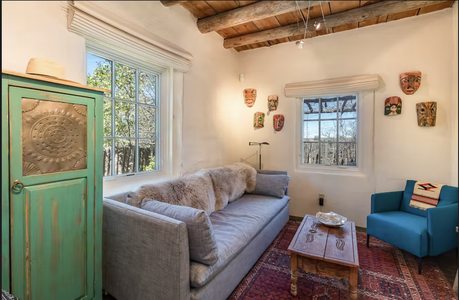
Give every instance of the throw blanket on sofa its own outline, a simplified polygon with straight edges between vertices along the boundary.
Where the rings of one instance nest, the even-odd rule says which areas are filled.
[[[412,197],[410,202],[410,206],[421,209],[421,210],[425,210],[429,208],[433,208],[437,206],[439,200],[441,189],[444,184],[440,184],[422,181],[417,181],[415,184]]]
[[[230,202],[239,199],[244,193],[254,190],[256,183],[256,170],[248,165],[237,163],[239,164],[210,169],[205,169],[178,179],[160,183],[142,185],[135,189],[127,195],[126,203],[138,207],[144,206],[148,201],[155,200],[175,205],[187,206],[203,210],[208,214],[221,210]]]

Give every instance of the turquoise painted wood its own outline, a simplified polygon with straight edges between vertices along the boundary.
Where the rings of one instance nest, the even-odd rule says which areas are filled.
[[[103,96],[101,92],[2,74],[2,81],[7,83],[7,94],[2,97],[2,121],[7,114],[9,122],[2,124],[2,134],[5,126],[9,129],[6,143],[9,147],[2,151],[2,163],[5,158],[10,165],[7,172],[10,177],[5,189],[2,184],[2,218],[5,210],[9,212],[9,223],[2,222],[2,232],[10,233],[9,241],[2,240],[2,288],[8,290],[21,299],[102,299],[101,248],[102,204],[102,116]],[[13,184],[18,179],[25,187],[20,191],[21,184]],[[5,111],[3,105],[10,105]],[[8,191],[7,195],[3,195],[4,190]]]
[[[10,272],[9,265],[10,261],[9,250],[9,221],[10,217],[9,212],[9,170],[8,127],[7,113],[8,111],[8,101],[4,101],[8,98],[8,79],[2,77],[2,154],[2,181],[1,185],[2,189],[1,193],[2,201],[2,281],[1,285],[3,290],[10,291],[10,283],[9,276]]]

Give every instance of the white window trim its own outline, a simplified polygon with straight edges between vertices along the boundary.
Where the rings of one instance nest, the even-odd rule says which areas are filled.
[[[295,145],[294,149],[295,165],[295,172],[338,175],[339,176],[350,176],[365,177],[371,175],[371,161],[373,144],[363,142],[372,137],[373,126],[364,126],[369,120],[372,125],[373,116],[370,109],[373,107],[372,103],[374,99],[374,92],[350,92],[346,90],[342,93],[322,94],[316,96],[308,95],[304,97],[300,97],[296,99],[295,130]],[[330,97],[345,94],[352,94],[357,95],[358,99],[357,110],[357,166],[331,166],[307,164],[302,164],[303,150],[303,100],[307,98],[322,97]]]

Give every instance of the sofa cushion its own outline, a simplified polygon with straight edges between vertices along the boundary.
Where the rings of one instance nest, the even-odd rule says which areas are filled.
[[[209,217],[204,211],[189,207],[173,205],[145,198],[140,208],[153,212],[184,222],[186,224],[188,235],[190,259],[206,265],[214,265],[217,261],[217,244]],[[150,201],[144,201],[148,199]]]
[[[286,175],[278,174],[279,175],[263,174],[257,173],[256,178],[256,184],[255,189],[250,193],[253,194],[262,195],[280,198],[284,197],[287,188],[290,180],[290,176]]]
[[[218,261],[212,266],[208,266],[204,264],[192,261],[190,267],[190,281],[192,287],[200,287],[204,285],[218,274],[239,252],[243,250],[262,229],[288,204],[290,197],[285,196],[281,199],[266,196],[246,194],[238,200],[228,204],[225,209],[211,214],[210,218],[213,228],[217,244]]]
[[[400,211],[402,211],[421,216],[423,217],[427,217],[427,210],[423,210],[409,206],[412,197],[413,191],[416,181],[414,180],[407,180],[400,208]],[[458,201],[458,188],[452,186],[444,185],[441,190],[439,199],[437,207],[439,207],[459,202]]]
[[[426,256],[428,252],[427,218],[413,214],[401,211],[390,211],[392,212],[375,213],[367,216],[367,234],[368,234],[384,241],[401,249],[420,257]]]

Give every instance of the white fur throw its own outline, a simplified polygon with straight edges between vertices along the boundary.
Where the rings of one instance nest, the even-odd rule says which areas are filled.
[[[239,164],[210,169],[205,169],[178,179],[160,183],[143,185],[138,187],[128,194],[126,203],[133,206],[140,207],[146,205],[142,201],[146,198],[144,202],[150,199],[175,205],[187,206],[203,210],[208,214],[223,209],[228,203],[238,199],[246,192],[250,192],[254,190],[256,185],[256,170],[248,165],[237,163]]]

